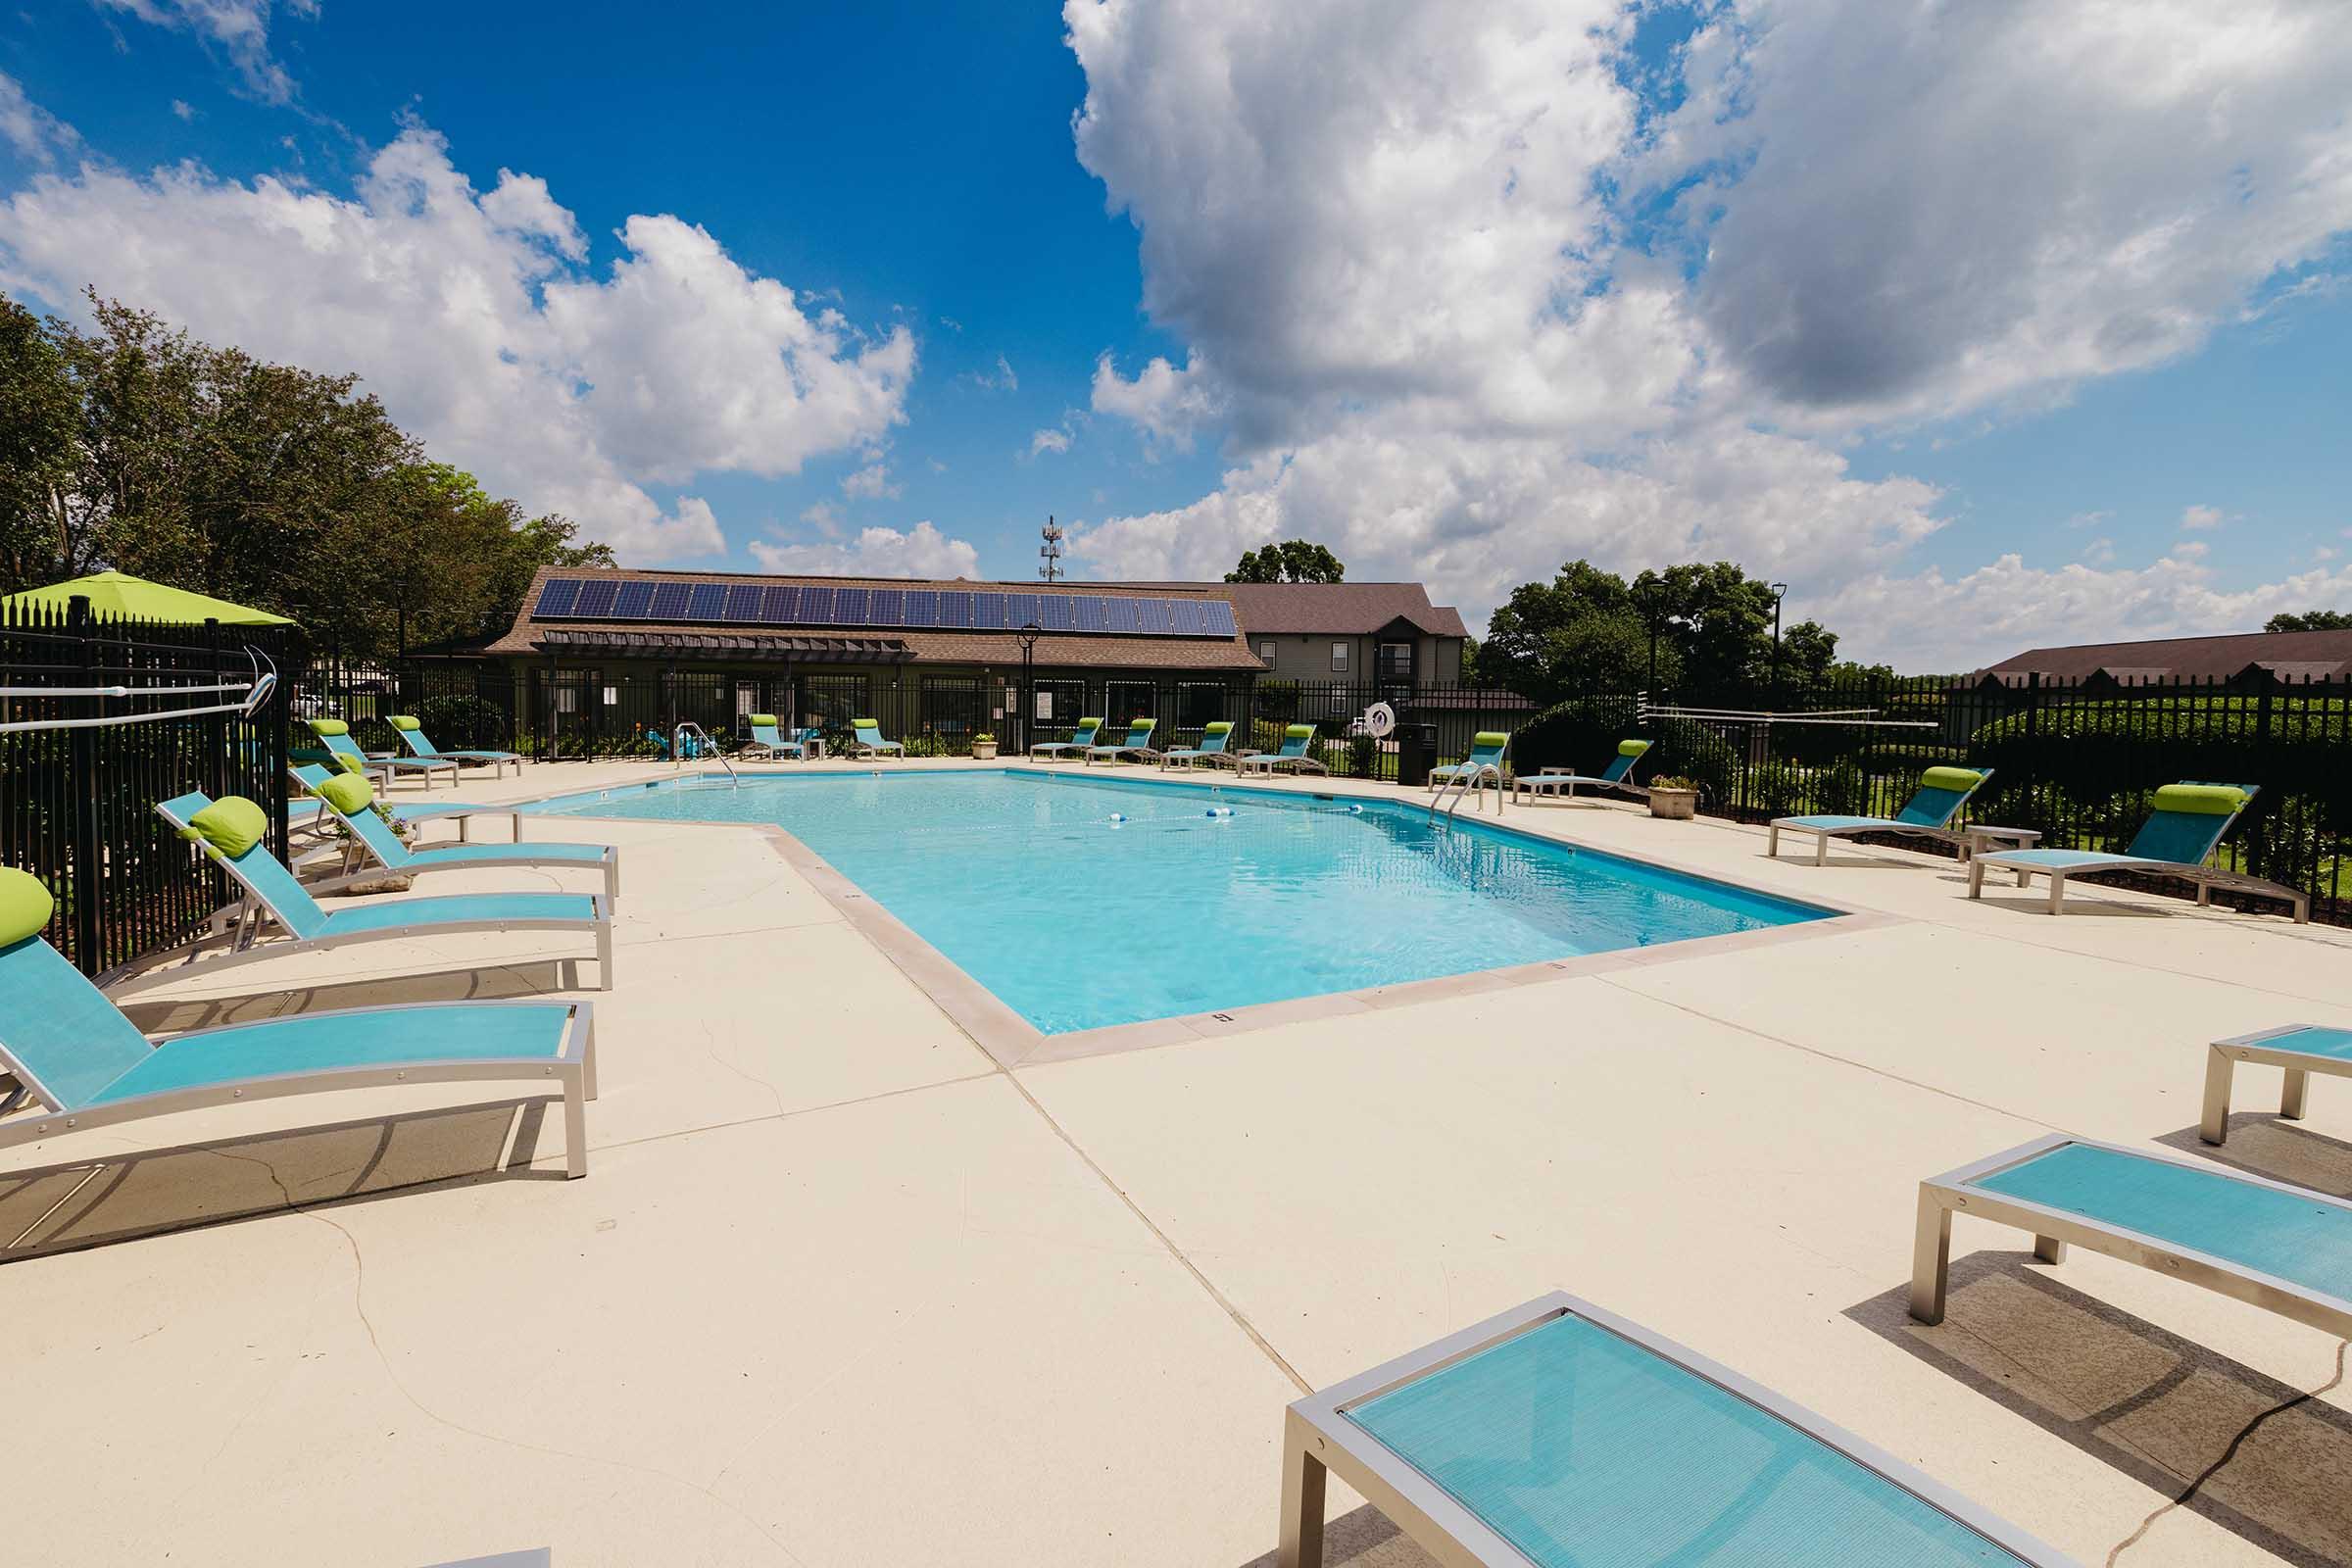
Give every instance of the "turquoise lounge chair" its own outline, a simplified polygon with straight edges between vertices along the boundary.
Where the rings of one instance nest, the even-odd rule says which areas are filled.
[[[306,722],[328,753],[345,760],[343,765],[352,771],[381,773],[387,780],[400,775],[421,775],[429,792],[435,773],[447,771],[454,786],[462,766],[454,760],[412,757],[371,756],[360,750],[350,738],[348,723],[342,720],[314,718]]]
[[[367,901],[328,912],[263,842],[269,821],[259,806],[236,796],[215,801],[196,791],[158,805],[158,813],[245,890],[242,904],[190,944],[186,963],[154,968],[112,984],[108,990],[118,994],[276,956],[368,941],[452,935],[480,931],[548,930],[593,935],[602,990],[612,988],[612,927],[610,907],[600,896],[532,892]],[[197,967],[195,961],[204,947],[223,935],[233,937],[231,951]],[[265,926],[274,920],[286,939],[262,943]]]
[[[491,750],[461,750],[444,752],[437,749],[423,732],[418,719],[411,715],[394,714],[388,721],[415,758],[432,760],[454,760],[464,763],[486,764],[492,766],[494,778],[500,775],[506,764],[512,763],[518,777],[522,760],[519,755],[512,752]]]
[[[556,843],[463,844],[412,850],[376,811],[373,791],[366,778],[348,774],[327,780],[318,792],[327,810],[349,830],[353,843],[386,872],[405,876],[444,869],[492,869],[506,867],[599,870],[604,877],[607,906],[617,908],[620,851],[613,845]],[[376,871],[353,870],[311,885],[319,892],[377,877]]]
[[[1243,773],[1261,771],[1270,775],[1286,766],[1300,772],[1328,773],[1328,768],[1308,754],[1316,732],[1312,723],[1296,723],[1286,726],[1284,743],[1275,753],[1252,752],[1241,754],[1237,760],[1237,770]]]
[[[1171,749],[1160,757],[1162,770],[1180,765],[1188,768],[1204,761],[1213,766],[1232,766],[1235,760],[1227,748],[1234,725],[1231,721],[1216,721],[1205,725],[1201,743],[1199,747]]]
[[[1920,1183],[1910,1316],[1930,1324],[1941,1321],[1946,1303],[1951,1223],[1955,1209],[2032,1233],[2035,1258],[2059,1264],[2071,1243],[2228,1296],[2343,1338],[2352,1335],[2352,1204],[2310,1190],[2192,1161],[2055,1134],[2049,1135]]]
[[[1471,788],[1481,787],[1491,779],[1498,791],[1503,785],[1503,762],[1510,737],[1506,732],[1482,731],[1474,734],[1471,755],[1462,762],[1433,767],[1429,777],[1429,787],[1433,792],[1457,781]]]
[[[1963,806],[1989,778],[1993,770],[1936,765],[1925,770],[1920,787],[1892,818],[1844,815],[1816,815],[1782,817],[1771,822],[1768,831],[1767,857],[1777,857],[1778,839],[1784,830],[1815,836],[1815,865],[1824,865],[1830,839],[1869,832],[1907,834],[1964,846],[1965,840],[1948,825]]]
[[[2279,1116],[2296,1121],[2304,1116],[2310,1075],[2315,1072],[2336,1077],[2352,1077],[2352,1029],[2300,1023],[2214,1042],[2210,1047],[2199,1135],[2206,1144],[2225,1144],[2234,1069],[2242,1061],[2283,1068]]]
[[[1533,777],[1521,774],[1514,781],[1514,793],[1530,800],[1544,795],[1573,799],[1579,786],[1617,791],[1645,800],[1647,791],[1630,781],[1632,774],[1653,743],[1643,739],[1628,739],[1620,742],[1616,755],[1599,775],[1545,771]]]
[[[470,819],[476,816],[508,815],[515,838],[520,836],[519,813],[509,808],[453,803],[444,805],[383,803],[398,821],[418,825],[436,821],[451,821],[457,825],[461,842],[470,841]],[[314,762],[290,763],[288,771],[301,794],[288,801],[289,825],[295,828],[318,828],[327,814],[317,791],[334,776],[357,776]]]
[[[1098,733],[1104,720],[1097,716],[1081,716],[1072,741],[1035,743],[1028,750],[1032,759],[1050,760],[1067,755],[1082,754],[1096,744]]]
[[[1981,898],[1984,873],[1988,867],[2015,870],[2020,888],[2036,872],[2050,879],[2048,913],[2061,914],[2067,878],[2119,870],[2179,878],[2196,885],[2198,906],[2208,906],[2213,888],[2263,895],[2290,903],[2296,924],[2309,920],[2309,895],[2285,885],[2207,865],[2225,833],[2260,790],[2258,786],[2182,782],[2157,789],[2151,813],[2123,854],[2048,849],[2013,850],[1976,856],[1970,861],[1968,897]]]
[[[1327,1473],[1334,1472],[1434,1559],[1456,1568],[1595,1568],[1599,1565],[1903,1565],[1907,1568],[2067,1568],[2071,1559],[1820,1416],[1649,1330],[1564,1293],[1551,1293],[1291,1404],[1285,1418],[1279,1568],[1320,1568]]]
[[[878,727],[878,721],[871,717],[859,717],[853,720],[855,736],[851,749],[855,755],[868,758],[895,753],[904,759],[905,749],[903,744],[883,738]]]
[[[54,906],[48,889],[25,872],[0,867],[0,1059],[20,1087],[10,1100],[29,1096],[46,1110],[0,1117],[0,1148],[186,1110],[280,1097],[415,1083],[512,1079],[558,1080],[564,1102],[566,1176],[586,1174],[585,1101],[597,1098],[592,1013],[588,1004],[449,1003],[353,1009],[211,1028],[153,1043],[40,936]]]
[[[808,749],[797,731],[790,739],[780,732],[777,714],[756,713],[747,716],[751,736],[739,755],[748,760],[756,754],[772,759],[791,758],[806,760]]]
[[[1081,756],[1087,766],[1101,757],[1115,765],[1120,757],[1132,754],[1145,762],[1159,760],[1161,754],[1151,747],[1150,741],[1156,722],[1153,718],[1137,718],[1131,722],[1128,734],[1123,742],[1115,744],[1096,744],[1085,747]]]

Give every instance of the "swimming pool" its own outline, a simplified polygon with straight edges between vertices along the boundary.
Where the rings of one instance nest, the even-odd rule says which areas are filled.
[[[1057,1034],[1824,919],[1834,911],[1461,819],[1446,823],[1415,805],[1010,769],[911,771],[897,773],[814,773],[747,780],[737,789],[701,783],[624,787],[522,808],[537,813],[778,824],[1043,1033]]]

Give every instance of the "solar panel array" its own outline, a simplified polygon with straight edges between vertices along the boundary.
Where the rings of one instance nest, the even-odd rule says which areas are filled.
[[[532,612],[534,618],[760,626],[1006,631],[1034,622],[1046,632],[1230,639],[1237,633],[1231,603],[1223,599],[1155,598],[1069,593],[853,586],[778,585],[750,583],[553,578],[545,582]]]

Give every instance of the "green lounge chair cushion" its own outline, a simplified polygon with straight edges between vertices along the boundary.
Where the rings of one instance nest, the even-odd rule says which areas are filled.
[[[1636,739],[1628,739],[1620,743],[1616,753],[1621,757],[1640,758],[1654,744],[1647,740]]]
[[[853,721],[854,728],[860,729],[869,729],[878,728],[878,721],[871,717],[856,717]]]
[[[267,835],[268,818],[262,808],[248,799],[231,796],[214,802],[190,817],[181,837],[204,842],[225,858],[235,859],[262,842]]]
[[[1204,725],[1204,735],[1222,735],[1229,734],[1235,726],[1229,721],[1217,721]]]
[[[349,753],[331,754],[334,764],[338,766],[344,774],[364,778],[366,774],[366,764],[362,757]]]
[[[375,800],[372,788],[365,776],[346,773],[330,778],[316,791],[338,811],[347,816],[369,809]]]
[[[754,713],[749,716],[749,722],[753,725],[774,728],[778,721],[776,715],[771,713]]]
[[[321,737],[343,736],[349,734],[349,725],[344,721],[336,719],[314,718],[307,721],[308,725],[315,735]]]
[[[1081,728],[1099,727],[1106,720],[1099,716],[1081,716],[1078,723]]]
[[[1285,733],[1287,738],[1295,739],[1309,738],[1315,733],[1315,725],[1310,724],[1293,724],[1286,726]]]
[[[1481,748],[1498,747],[1507,743],[1509,736],[1506,732],[1498,732],[1481,731],[1474,735],[1474,746]]]
[[[0,867],[0,948],[9,947],[45,929],[54,909],[54,898],[44,884],[28,873],[12,868]]]
[[[2178,783],[2161,787],[2155,793],[2153,808],[2158,811],[2205,815],[2231,815],[2241,808],[2247,798],[2245,791],[2230,785]]]
[[[1139,733],[1148,733],[1155,727],[1156,720],[1149,718],[1140,718],[1133,721],[1131,727],[1132,731]]]
[[[411,715],[394,714],[390,716],[389,722],[396,730],[412,732],[419,731],[421,727],[418,719]]]
[[[1956,766],[1936,766],[1926,769],[1922,776],[1921,788],[1954,791],[1964,793],[1973,790],[1982,782],[1983,774],[1975,770]]]

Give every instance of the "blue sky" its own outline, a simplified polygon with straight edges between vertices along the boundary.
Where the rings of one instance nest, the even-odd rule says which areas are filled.
[[[640,562],[1027,575],[1045,514],[1076,522],[1079,575],[1209,574],[1269,534],[1328,538],[1363,576],[1422,576],[1472,613],[1572,554],[1623,567],[1723,554],[1797,584],[1790,607],[1847,629],[1853,652],[1947,664],[2050,633],[2214,630],[2348,593],[2352,298],[2336,288],[2352,196],[2310,178],[2312,141],[2345,133],[2309,44],[2247,62],[2131,125],[2118,98],[2093,120],[1981,109],[2009,25],[2096,59],[2096,19],[1996,5],[1969,34],[1911,36],[1868,6],[1499,4],[1468,40],[1441,7],[1301,5],[1279,22],[1237,3],[683,8],[294,5],[60,0],[0,31],[0,285],[68,311],[80,281],[164,309],[207,336],[367,377],[411,428],[528,506],[563,506]],[[480,210],[416,222],[368,180],[455,178]],[[2213,107],[2253,93],[2278,123],[2213,132]],[[512,291],[471,323],[437,313],[466,288]],[[306,252],[286,204],[338,232],[330,260]],[[2287,33],[2324,10],[2270,0]],[[682,221],[622,240],[632,216]],[[527,385],[482,394],[517,364]]]

